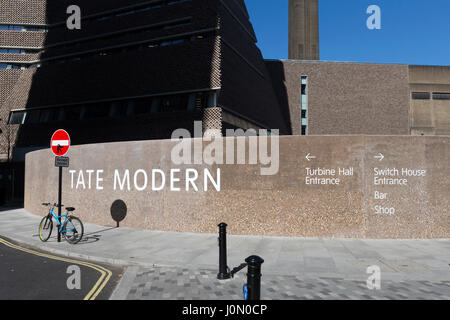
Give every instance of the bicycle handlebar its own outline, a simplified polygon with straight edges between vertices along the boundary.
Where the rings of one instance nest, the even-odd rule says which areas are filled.
[[[43,206],[51,206],[56,207],[59,205],[55,203],[53,205],[50,203],[42,203]],[[61,205],[61,207],[64,207],[64,205]]]

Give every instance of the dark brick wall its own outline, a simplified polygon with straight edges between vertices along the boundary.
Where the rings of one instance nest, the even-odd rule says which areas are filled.
[[[222,41],[221,47],[222,53],[222,85],[223,89],[220,94],[218,102],[221,107],[258,125],[270,129],[280,129],[281,134],[289,134],[290,131],[281,111],[273,89],[272,84],[261,53],[254,40],[247,32],[249,30],[253,33],[249,20],[234,0],[224,1],[231,12],[224,5],[220,9],[220,33]],[[239,17],[240,23],[247,27],[243,28],[235,19]]]
[[[211,81],[210,74],[214,43],[214,37],[190,43],[158,48],[153,48],[104,56],[95,57],[84,60],[45,66],[37,69],[29,95],[27,105],[33,107],[71,103],[103,99],[111,99],[169,92],[201,89],[210,87]]]
[[[83,16],[147,1],[129,0],[108,1],[104,0],[89,1],[85,0],[49,0],[45,8],[44,18],[50,25],[47,33],[29,32],[10,32],[0,33],[0,38],[6,45],[49,46],[42,55],[43,59],[95,49],[178,34],[207,29],[218,29],[220,20],[220,30],[212,31],[203,38],[190,42],[163,47],[146,48],[86,57],[79,61],[65,61],[42,64],[41,68],[24,70],[5,99],[5,115],[12,109],[30,108],[80,103],[105,99],[110,100],[144,95],[163,94],[172,92],[195,91],[211,88],[219,88],[218,107],[201,111],[151,115],[137,118],[84,120],[80,122],[64,122],[18,126],[10,126],[14,130],[18,130],[17,147],[45,146],[54,130],[63,127],[71,133],[74,144],[168,138],[173,130],[182,127],[192,130],[193,120],[205,120],[205,128],[223,129],[222,106],[230,111],[235,116],[268,128],[280,128],[283,133],[287,133],[285,121],[280,115],[276,98],[261,54],[255,43],[254,33],[243,0],[193,0],[136,14],[117,17],[102,21],[83,19],[81,31],[68,31],[62,24],[61,28],[54,23],[65,22],[67,5],[80,4]],[[73,45],[51,47],[56,43],[101,35],[105,33],[181,18],[192,16],[192,24],[179,28],[132,34]],[[38,55],[9,55],[6,57],[30,61]],[[228,9],[223,8],[224,2]]]
[[[69,30],[64,26],[51,29],[47,38],[46,43],[51,45],[65,41],[73,41],[89,37],[101,36],[108,33],[117,32],[132,28],[143,27],[147,25],[160,23],[181,18],[192,17],[191,24],[182,27],[165,30],[155,30],[142,33],[136,33],[108,39],[100,39],[93,44],[96,49],[105,46],[166,36],[182,33],[192,32],[198,30],[216,27],[217,22],[214,1],[202,2],[202,5],[194,5],[197,1],[189,1],[180,4],[164,6],[147,11],[123,16],[115,16],[107,20],[102,21],[92,20],[82,21],[81,30]],[[70,47],[63,49],[49,49],[47,55],[49,56],[63,52],[81,51],[87,49],[92,48],[92,44],[85,43],[80,43],[76,48]],[[82,15],[86,14],[86,5],[81,3]],[[134,3],[140,3],[135,0]]]

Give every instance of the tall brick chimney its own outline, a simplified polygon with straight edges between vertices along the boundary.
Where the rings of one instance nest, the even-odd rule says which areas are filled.
[[[300,60],[319,60],[319,25],[318,0],[289,0],[289,59]]]

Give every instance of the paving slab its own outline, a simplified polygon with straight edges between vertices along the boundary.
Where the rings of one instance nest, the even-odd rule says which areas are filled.
[[[284,277],[279,288],[288,288],[290,280],[321,279],[331,286],[334,282],[326,279],[339,279],[339,284],[343,289],[334,298],[338,299],[349,295],[356,285],[353,281],[364,286],[368,276],[366,267],[377,264],[381,269],[383,280],[405,285],[409,282],[428,281],[432,284],[444,284],[443,288],[448,289],[447,283],[450,279],[450,239],[428,240],[381,240],[359,239],[315,239],[276,237],[260,237],[228,235],[228,265],[232,268],[242,263],[247,256],[254,254],[259,255],[265,259],[262,270],[266,281],[279,276]],[[139,230],[123,227],[115,228],[113,224],[106,226],[85,224],[85,238],[78,244],[58,243],[54,234],[47,243],[41,242],[36,234],[41,217],[20,209],[0,211],[0,235],[55,253],[109,263],[138,266],[138,273],[144,270],[156,272],[162,268],[169,268],[167,272],[184,272],[188,278],[198,279],[197,270],[203,270],[206,283],[214,283],[218,267],[218,243],[216,234],[177,233],[146,230]],[[271,297],[282,297],[303,298],[317,294],[317,291],[305,292],[298,291],[299,286],[294,286],[284,295],[275,295]],[[161,298],[168,295],[172,298],[179,295],[163,291],[157,297]],[[334,292],[334,287],[325,286],[325,292]],[[327,298],[332,298],[332,294],[320,293]],[[208,292],[206,296],[216,296],[216,292]],[[382,295],[374,295],[373,298],[387,298]],[[305,282],[310,286],[315,286],[312,282]],[[439,296],[448,295],[445,290]],[[421,296],[417,293],[409,297]],[[136,287],[136,293],[132,297],[139,295]],[[239,276],[245,275],[245,269]],[[146,294],[148,298],[156,296]],[[361,296],[363,291],[356,295]],[[142,295],[147,291],[142,290]]]

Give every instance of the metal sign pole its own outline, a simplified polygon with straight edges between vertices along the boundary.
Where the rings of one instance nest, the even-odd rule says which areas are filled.
[[[60,165],[59,170],[59,177],[58,196],[58,217],[60,222],[62,223],[61,218],[61,210],[62,192],[62,168]],[[60,226],[58,226],[58,242],[61,242],[61,237]]]

